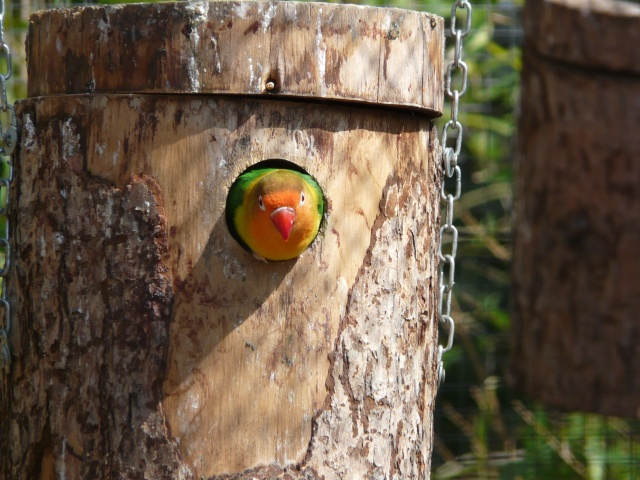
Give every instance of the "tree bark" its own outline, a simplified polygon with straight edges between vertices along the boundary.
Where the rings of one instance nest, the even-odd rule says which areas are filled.
[[[439,175],[435,155],[435,133],[428,120],[389,112],[210,97],[111,96],[70,96],[21,101],[22,142],[17,165],[14,291],[18,319],[12,331],[14,360],[9,461],[15,478],[117,478],[215,478],[265,465],[250,475],[267,479],[275,467],[298,478],[345,478],[381,475],[391,478],[421,478],[428,472],[435,382],[435,278]],[[246,254],[230,237],[222,219],[227,187],[243,168],[261,159],[286,157],[315,174],[331,204],[325,229],[310,251],[293,262],[263,263]]]
[[[640,6],[622,2],[592,2],[587,6],[570,1],[529,1],[525,13],[525,42],[520,125],[520,154],[516,184],[516,210],[513,276],[515,301],[512,370],[516,386],[533,397],[560,408],[634,417],[640,415],[640,325],[636,319],[640,303],[636,290],[640,277],[640,261],[636,251],[640,241],[640,142],[634,126],[640,125],[640,74],[637,49],[617,48],[639,32],[625,27],[640,22]]]

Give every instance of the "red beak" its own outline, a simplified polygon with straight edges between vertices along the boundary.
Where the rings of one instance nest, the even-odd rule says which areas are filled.
[[[271,220],[282,236],[283,240],[286,242],[288,239],[292,230],[296,215],[294,209],[290,207],[280,207],[274,211],[271,215]]]

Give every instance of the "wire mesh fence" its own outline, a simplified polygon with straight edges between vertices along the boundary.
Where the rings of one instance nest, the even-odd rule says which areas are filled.
[[[456,207],[456,221],[460,234],[456,274],[455,316],[457,323],[454,349],[445,357],[447,378],[437,397],[432,478],[441,479],[633,479],[640,478],[640,423],[636,420],[606,417],[581,413],[560,413],[520,397],[508,387],[509,337],[509,283],[513,162],[515,143],[519,77],[523,36],[521,24],[522,0],[472,1],[474,11],[471,35],[464,42],[464,55],[469,67],[470,82],[468,92],[461,101],[462,121],[466,127],[461,164],[463,171],[463,195]],[[48,2],[23,0],[6,5],[6,37],[14,54],[10,101],[26,97],[26,73],[24,50],[29,15],[39,9],[93,4],[89,2]],[[432,1],[374,0],[362,3],[428,11],[449,18],[451,11],[451,1]]]

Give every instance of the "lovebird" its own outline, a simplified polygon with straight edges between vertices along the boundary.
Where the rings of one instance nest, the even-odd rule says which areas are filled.
[[[226,220],[229,231],[242,247],[260,260],[288,260],[298,257],[313,241],[317,235],[325,212],[325,201],[323,193],[317,182],[309,175],[295,169],[278,167],[276,168],[250,168],[239,176],[230,187],[226,204]]]

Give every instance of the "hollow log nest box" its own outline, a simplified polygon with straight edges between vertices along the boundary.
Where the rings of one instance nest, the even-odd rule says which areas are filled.
[[[17,103],[21,137],[17,155],[12,219],[15,262],[9,282],[15,315],[10,341],[14,356],[9,420],[3,420],[1,474],[18,479],[83,478],[215,479],[230,478],[421,479],[429,475],[436,376],[437,253],[441,178],[434,120],[442,111],[443,19],[430,14],[394,9],[312,3],[197,2],[73,8],[40,12],[31,16],[28,37],[28,98]],[[315,177],[327,200],[327,215],[316,241],[297,260],[263,263],[244,251],[227,231],[224,210],[228,188],[244,169],[268,159],[284,159]]]
[[[516,389],[557,408],[640,418],[640,324],[638,320],[640,271],[640,139],[636,128],[640,123],[640,48],[620,48],[621,41],[637,44],[640,39],[640,4],[620,1],[541,0],[528,2],[523,16],[525,30],[518,160],[515,187],[516,197],[514,231],[512,360],[509,364]]]

